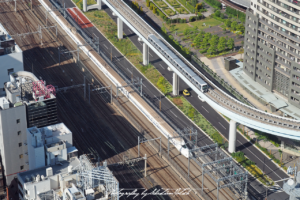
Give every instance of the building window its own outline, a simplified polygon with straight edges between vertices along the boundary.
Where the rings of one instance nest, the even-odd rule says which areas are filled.
[[[23,154],[20,154],[19,157],[21,160],[23,158]]]
[[[20,170],[23,170],[24,168],[23,164],[21,167],[20,165]]]
[[[16,122],[18,125],[20,123],[20,119],[17,119]]]
[[[11,72],[12,74],[14,72],[14,68],[10,68],[12,69],[7,69],[8,73],[9,76]]]
[[[19,147],[23,146],[22,145],[22,143],[19,143]]]
[[[18,135],[21,135],[21,131],[18,131]]]

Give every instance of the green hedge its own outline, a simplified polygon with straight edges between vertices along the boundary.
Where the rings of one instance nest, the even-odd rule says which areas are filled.
[[[219,1],[215,0],[205,0],[206,3],[213,7],[217,9],[221,9],[222,7],[222,5]]]
[[[174,39],[172,35],[168,35],[166,32],[165,28],[163,27],[162,26],[162,30],[161,34],[164,38],[164,39],[168,41],[170,45],[171,45],[180,53],[186,58],[189,59],[191,58],[191,52],[186,48],[182,46],[175,40]],[[185,19],[181,19],[184,20],[185,22]]]
[[[195,11],[194,5],[193,7],[188,1],[184,0],[179,0],[184,7],[188,9],[191,13],[194,13]]]
[[[154,5],[151,1],[149,5],[150,5],[150,8],[152,5],[153,9],[155,6],[156,10],[156,15],[158,15],[166,21],[168,17],[159,9],[161,8],[158,8],[155,4]]]
[[[232,15],[233,17],[238,18],[241,22],[245,23],[246,15],[246,14],[230,7],[226,7],[226,12],[228,15]]]
[[[211,14],[211,16],[215,19],[219,21],[225,22],[226,20],[227,19],[223,19],[219,17],[215,16],[215,14]]]

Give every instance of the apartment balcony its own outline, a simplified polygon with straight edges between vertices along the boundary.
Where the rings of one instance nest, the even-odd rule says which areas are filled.
[[[273,6],[272,4],[274,4],[280,7],[281,8],[285,9],[290,12],[292,13],[299,14],[299,10],[298,9],[294,9],[297,11],[292,11],[289,9],[290,7],[294,8],[294,7],[287,4],[284,2],[288,2],[292,3],[293,2],[291,2],[288,0],[283,0],[282,3],[283,3],[287,6],[282,6],[281,3],[281,1],[274,2],[276,1],[274,0],[269,0],[268,3]],[[298,0],[294,1],[298,3],[293,3],[294,5],[299,5],[298,2],[299,2]],[[259,2],[262,6],[264,4],[262,4]]]
[[[263,24],[269,27],[280,34],[283,35],[292,40],[296,40],[296,41],[300,39],[300,36],[298,35],[291,35],[290,36],[289,31],[282,31],[280,26],[279,26],[275,24],[271,25],[273,24],[269,24],[267,20],[262,18],[261,17],[260,22]]]
[[[296,0],[283,0],[290,3],[291,3],[295,5],[300,6],[300,1]]]
[[[269,35],[275,38],[279,41],[288,45],[295,49],[300,49],[300,47],[294,44],[290,41],[288,41],[284,38],[283,38],[278,35],[274,35],[276,34],[270,31],[265,28],[261,28],[259,29],[261,32],[265,32],[264,33]],[[293,51],[291,51],[294,53],[297,53]],[[290,40],[293,40],[291,39],[287,38]],[[272,28],[271,26],[270,28]],[[300,56],[299,54],[298,56]]]
[[[265,60],[266,59],[262,56],[258,56],[257,59],[257,61],[260,61],[256,63],[257,65],[258,63],[261,67],[263,65],[267,66],[271,66],[273,64],[271,64]],[[259,62],[263,63],[261,64],[259,64]]]
[[[296,57],[300,58],[300,56],[298,53],[297,55],[295,50],[293,51],[283,46],[283,44],[280,44],[278,41],[276,42],[273,40],[264,36],[261,35],[263,34],[258,34],[258,38],[259,37],[264,40],[276,47],[281,49],[281,50],[286,52],[290,54],[292,57],[296,58]],[[291,59],[291,58],[286,56],[283,54],[285,57],[286,58],[291,61],[295,61],[295,59]],[[277,51],[274,49],[276,52],[280,52],[278,51]]]
[[[291,89],[298,91],[300,91],[300,85],[298,86],[294,84],[291,84]]]
[[[276,60],[275,61],[284,66],[291,67],[290,65],[278,57],[274,59]]]

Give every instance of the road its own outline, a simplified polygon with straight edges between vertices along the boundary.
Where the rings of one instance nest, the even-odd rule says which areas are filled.
[[[249,142],[244,137],[238,133],[237,136],[237,151],[242,151],[250,159],[255,162],[258,167],[274,180],[278,180],[289,177],[285,173],[278,168],[272,161]],[[109,58],[112,52],[114,64],[129,78],[133,75],[135,77],[142,77],[142,75],[113,45],[94,27],[91,27],[82,29],[89,35],[95,34],[99,39],[100,43],[100,47]],[[191,92],[191,96],[186,99],[224,136],[228,139],[229,131],[229,123],[217,112],[205,102],[201,102],[195,93]],[[186,127],[192,125],[191,121],[171,103],[166,98],[162,97],[162,112],[175,124],[181,129]],[[172,72],[167,70],[167,66],[153,51],[149,49],[149,59],[151,63],[171,84],[172,82]],[[143,90],[147,97],[152,100],[157,107],[159,106],[159,100],[161,93],[147,80],[143,79]],[[254,180],[250,180],[248,185],[250,193],[258,199],[262,199],[265,195],[265,190],[260,183]],[[123,27],[124,32],[142,53],[142,42],[138,41],[138,37],[124,22]],[[201,130],[197,128],[198,134],[198,146],[203,146],[213,143]],[[281,200],[288,199],[288,195],[284,192],[278,193],[273,193],[270,191],[268,192],[270,199],[276,199]],[[104,5],[103,8],[116,23],[117,17],[112,15],[111,9]],[[189,88],[186,83],[180,80],[180,92],[184,89]],[[66,7],[74,7],[72,0],[65,0]],[[156,24],[149,22],[153,28]],[[279,186],[283,186],[281,182]]]

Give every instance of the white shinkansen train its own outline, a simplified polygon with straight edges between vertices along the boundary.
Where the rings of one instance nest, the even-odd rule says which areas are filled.
[[[206,82],[202,79],[197,74],[192,71],[190,67],[189,67],[176,55],[161,41],[155,36],[155,35],[151,34],[148,37],[148,41],[168,60],[170,61],[175,68],[179,71],[189,80],[203,93],[208,91],[208,86]],[[189,150],[186,145],[183,139],[181,138],[176,138],[171,141],[171,142],[181,153],[183,155],[188,158],[190,155]]]

